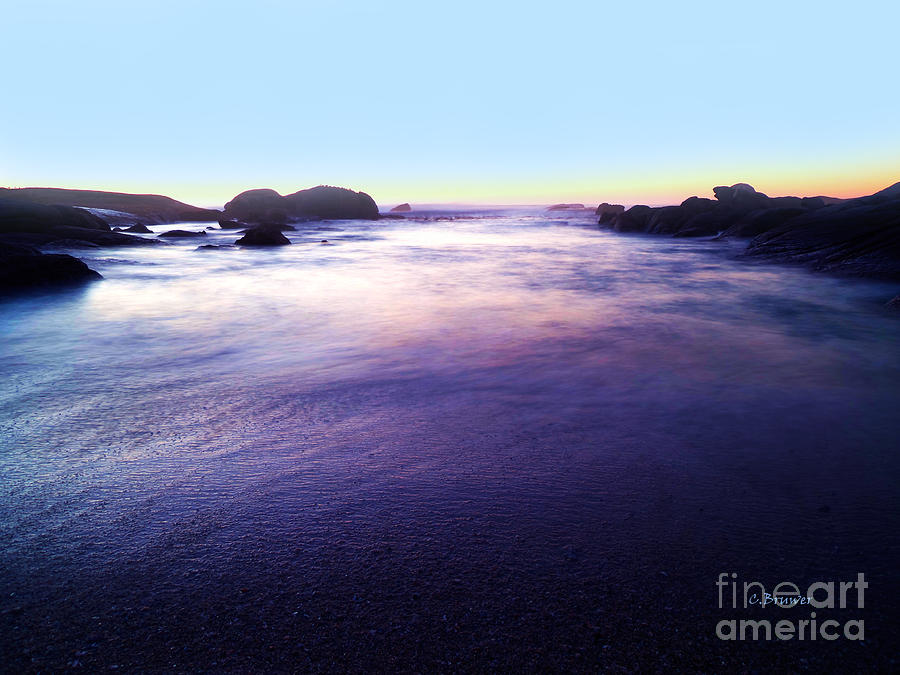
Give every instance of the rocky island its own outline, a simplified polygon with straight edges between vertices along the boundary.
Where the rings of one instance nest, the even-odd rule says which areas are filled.
[[[320,219],[355,219],[376,220],[379,216],[378,208],[372,197],[365,193],[338,187],[320,185],[314,188],[306,189],[284,196],[271,189],[254,189],[240,193],[225,205],[223,219],[248,223],[283,223],[289,220]]]

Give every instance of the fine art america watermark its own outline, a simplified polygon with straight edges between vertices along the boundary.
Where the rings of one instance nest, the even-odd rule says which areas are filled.
[[[719,574],[716,584],[718,592],[718,608],[723,609],[750,609],[759,608],[772,609],[776,616],[762,620],[739,619],[723,619],[716,625],[716,636],[723,640],[773,640],[813,640],[822,639],[832,641],[841,638],[860,641],[865,639],[864,621],[855,617],[842,622],[834,619],[820,620],[815,610],[828,609],[863,609],[865,605],[865,591],[869,585],[863,573],[858,573],[856,581],[820,581],[810,584],[803,593],[793,582],[780,582],[769,591],[759,581],[739,582],[737,573],[724,572]],[[792,614],[780,616],[776,613],[791,609]]]

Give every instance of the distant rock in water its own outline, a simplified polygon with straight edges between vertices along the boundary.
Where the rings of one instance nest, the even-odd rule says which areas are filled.
[[[242,229],[247,227],[247,223],[242,223],[236,220],[219,220],[218,224],[221,229]]]
[[[561,203],[550,206],[545,210],[550,211],[558,211],[579,210],[583,210],[586,208],[584,204],[576,203]]]
[[[18,189],[0,189],[0,199],[8,199],[46,205],[76,206],[114,211],[127,215],[137,216],[144,220],[158,224],[197,221],[216,221],[222,214],[215,210],[198,208],[161,195],[145,194],[135,194],[87,190],[74,190],[55,188],[20,188]],[[109,220],[115,223],[116,215],[110,215]]]
[[[374,201],[368,194],[331,186],[319,186],[284,196],[270,189],[256,189],[243,192],[226,204],[224,213],[227,220],[260,223],[284,222],[288,219],[361,219],[375,220],[379,217],[378,208]]]
[[[198,232],[182,230],[171,230],[157,235],[158,237],[165,238],[184,238],[206,236],[206,231],[196,231]]]
[[[599,216],[599,222],[604,223],[610,221],[617,215],[625,212],[625,207],[622,205],[614,205],[604,202],[598,206],[595,212],[595,215]]]
[[[389,211],[392,213],[397,213],[408,212],[413,211],[409,203],[404,203],[394,207]]]
[[[272,246],[291,245],[290,240],[285,237],[279,226],[271,224],[265,224],[252,227],[245,231],[244,236],[237,240],[236,244],[243,246]]]
[[[886,302],[886,306],[889,310],[900,312],[900,294],[891,300],[887,304]]]
[[[28,288],[78,283],[102,278],[100,274],[91,269],[81,261],[71,256],[63,254],[43,254],[30,247],[14,245],[0,242],[0,295]]]

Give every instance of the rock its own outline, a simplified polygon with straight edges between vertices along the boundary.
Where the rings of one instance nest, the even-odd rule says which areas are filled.
[[[48,232],[55,228],[70,227],[109,232],[111,231],[109,224],[99,217],[85,210],[67,206],[54,205],[50,206],[28,202],[18,199],[0,199],[0,233],[23,232],[39,233]]]
[[[891,300],[887,302],[885,306],[890,310],[900,312],[900,294]]]
[[[152,234],[152,232],[146,225],[138,223],[140,224],[135,224],[129,227],[124,229],[123,231],[133,233]]]
[[[118,232],[94,230],[76,227],[55,227],[46,232],[20,232],[5,234],[0,234],[0,240],[8,243],[36,247],[47,245],[60,240],[75,240],[101,246],[117,246],[148,245],[159,244],[158,240],[135,236]]]
[[[730,226],[733,221],[741,216],[731,210],[718,209],[698,214],[686,220],[672,236],[679,237],[696,237],[715,236]]]
[[[768,196],[762,193],[757,192],[753,187],[745,183],[738,183],[729,187],[723,186],[715,187],[713,191],[716,198],[723,206],[744,211],[748,211],[767,207]]]
[[[817,270],[867,277],[900,280],[900,199],[885,202],[880,198],[862,197],[810,211],[786,221],[781,225],[765,232],[752,239],[746,251],[746,255],[809,265]]]
[[[583,210],[586,208],[584,204],[578,203],[561,203],[550,206],[545,210],[550,211],[558,211],[579,210]]]
[[[199,246],[194,250],[220,249],[225,248],[233,248],[233,245],[220,245],[208,244],[204,244]]]
[[[49,206],[26,202],[19,199],[0,199],[0,238],[9,243],[30,246],[39,246],[64,239],[75,240],[105,246],[141,245],[150,243],[150,240],[118,232],[113,232],[103,219],[83,209],[65,206]]]
[[[398,205],[391,209],[390,210],[391,213],[408,212],[413,211],[409,203],[404,203],[399,205]]]
[[[735,223],[722,232],[721,237],[753,237],[782,225],[788,220],[807,213],[807,209],[801,208],[771,208],[753,211],[742,217]]]
[[[861,201],[867,204],[878,204],[891,201],[900,200],[900,182],[898,182],[886,188],[867,197],[861,198]]]
[[[8,293],[27,288],[78,283],[103,278],[77,258],[63,254],[43,254],[29,247],[0,243],[0,293]]]
[[[87,190],[73,190],[54,188],[21,188],[19,189],[0,189],[0,198],[46,205],[78,206],[119,212],[132,218],[122,219],[133,221],[133,216],[137,216],[147,221],[161,224],[165,223],[215,221],[222,215],[219,211],[195,207],[161,195],[123,193]]]
[[[206,231],[198,231],[198,232],[182,230],[171,230],[157,235],[158,237],[165,238],[184,238],[191,237],[206,236]]]
[[[801,209],[805,208],[802,198],[791,196],[784,196],[782,197],[770,197],[765,204],[765,208],[786,208]]]
[[[218,224],[221,229],[242,229],[247,227],[247,223],[242,223],[236,220],[219,220]]]
[[[365,219],[374,220],[379,217],[377,205],[368,194],[331,186],[319,186],[284,196],[270,189],[260,189],[247,191],[238,195],[225,205],[225,214],[228,220],[235,220],[257,223],[283,222],[289,218],[306,219]]]
[[[274,225],[268,225],[260,225],[250,228],[245,232],[244,236],[237,240],[236,244],[244,246],[273,246],[288,245],[292,243],[285,237],[279,227]]]
[[[636,205],[614,217],[610,225],[612,229],[618,232],[645,232],[650,219],[655,210],[648,206],[644,205]]]
[[[624,212],[625,210],[624,206],[616,204],[614,205],[607,203],[602,203],[596,208],[595,215],[599,216],[599,223],[602,224],[611,220],[616,216]]]
[[[673,234],[679,230],[685,221],[694,215],[677,206],[655,208],[646,224],[644,231],[656,234]]]
[[[647,225],[647,231],[656,234],[675,234],[682,230],[691,219],[698,215],[720,209],[720,205],[716,201],[695,196],[687,199],[678,207],[663,207],[655,210]]]
[[[283,198],[278,192],[270,189],[253,189],[241,193],[225,204],[224,211],[230,221],[260,221],[268,218],[269,210],[282,208]],[[222,219],[218,223],[224,228]]]
[[[824,198],[820,197],[805,197],[801,199],[801,206],[808,210],[816,210],[820,208],[824,208],[826,206],[826,202]]]
[[[876,278],[900,280],[900,182],[869,196],[846,200],[824,196],[805,198],[788,196],[771,198],[745,183],[714,187],[715,200],[691,197],[678,206],[656,208],[640,205],[617,214],[605,222],[616,232],[646,232],[685,237],[717,236],[724,237],[753,237],[745,251],[745,255],[806,264],[818,270]]]
[[[87,241],[75,239],[57,239],[46,243],[43,247],[46,248],[71,248],[94,249],[100,248],[100,246],[94,243]]]

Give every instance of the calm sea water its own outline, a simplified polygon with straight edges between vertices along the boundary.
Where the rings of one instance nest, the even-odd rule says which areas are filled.
[[[0,305],[0,603],[5,657],[17,667],[243,668],[263,664],[275,669],[516,667],[583,668],[690,663],[699,648],[712,665],[731,654],[714,636],[715,578],[722,570],[765,581],[872,578],[869,648],[846,656],[858,664],[887,664],[896,590],[900,383],[900,321],[881,309],[897,287],[736,260],[731,243],[617,235],[597,229],[589,215],[494,210],[430,213],[400,221],[305,223],[281,249],[197,249],[198,244],[229,244],[239,236],[229,231],[152,247],[77,251],[105,280],[80,289],[2,301]],[[775,651],[759,657],[792,665],[836,658],[836,651]]]

